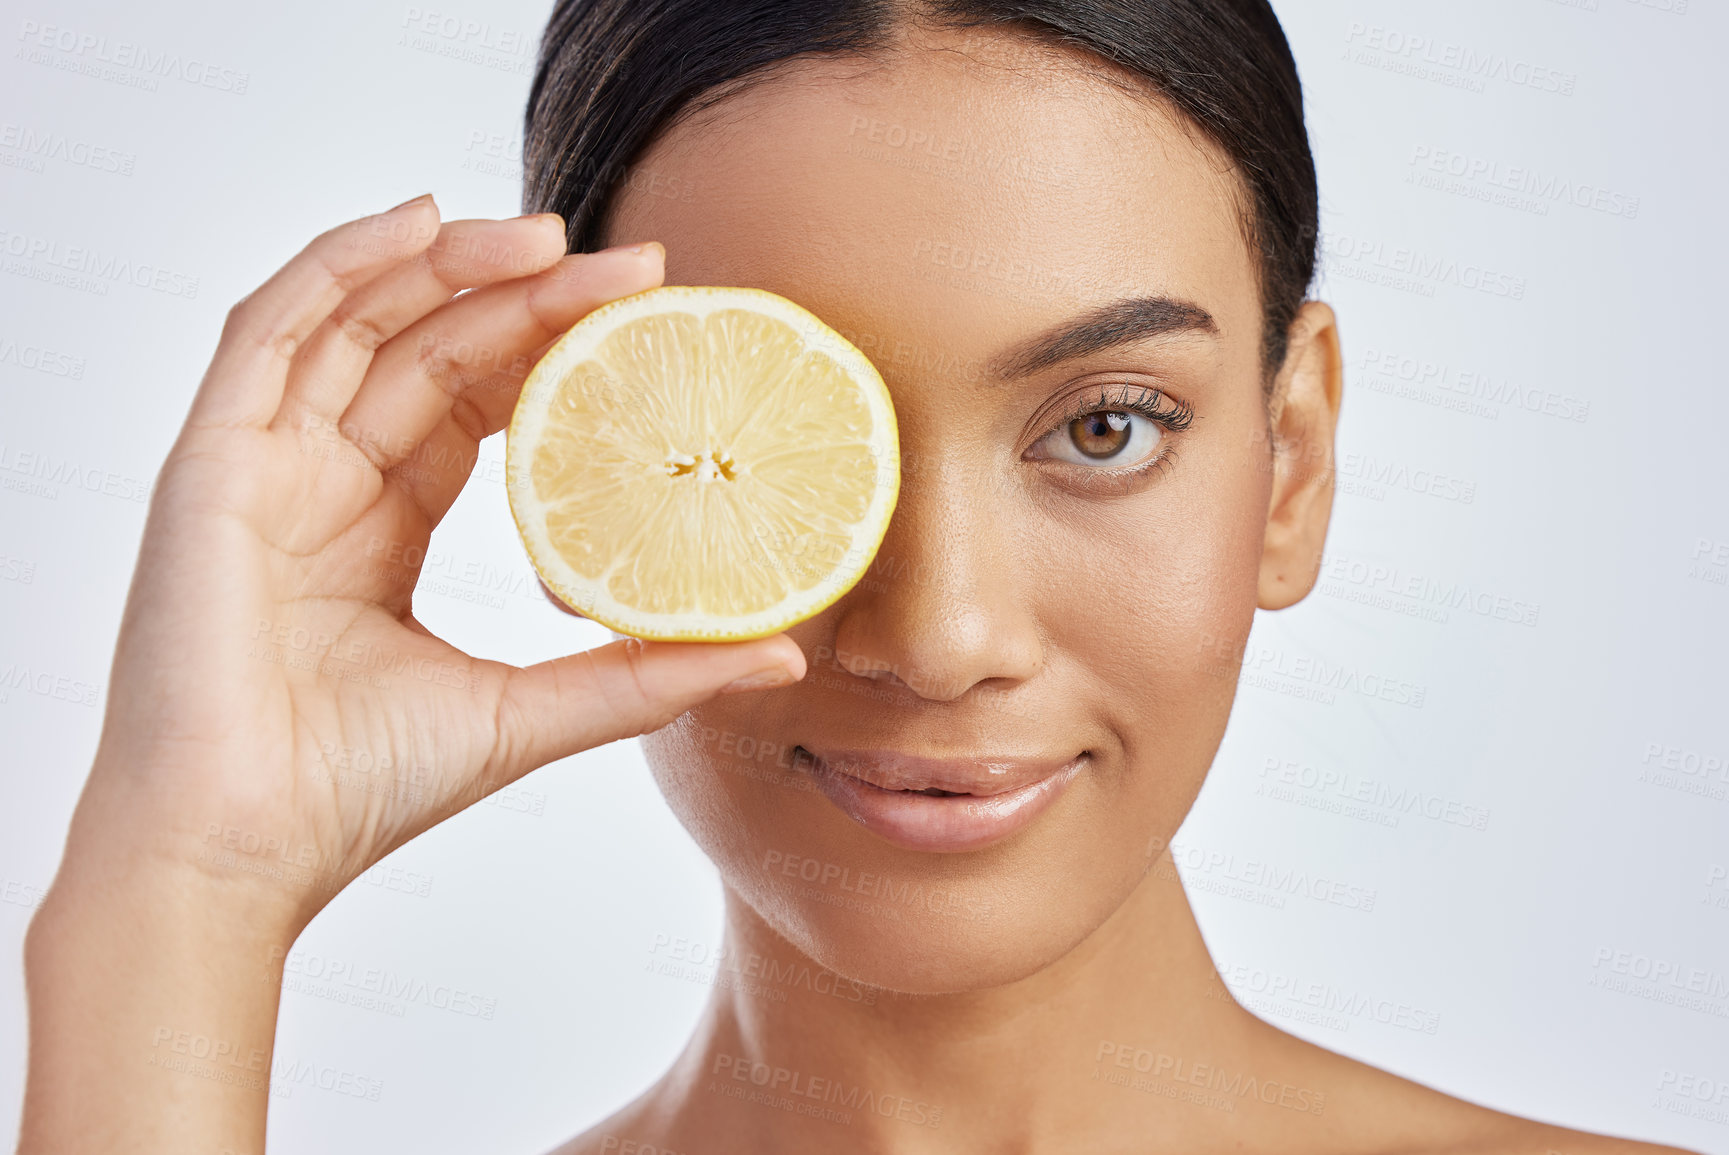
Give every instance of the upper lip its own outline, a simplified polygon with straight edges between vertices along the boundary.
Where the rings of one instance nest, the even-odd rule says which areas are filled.
[[[934,790],[978,796],[991,796],[1017,790],[1050,777],[1079,757],[1005,756],[938,758],[893,751],[858,749],[817,749],[802,747],[816,759],[816,769],[848,775],[881,789],[915,791]]]

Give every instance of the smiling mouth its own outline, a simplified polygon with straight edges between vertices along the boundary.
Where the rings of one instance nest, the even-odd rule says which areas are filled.
[[[818,779],[839,777],[888,793],[939,798],[969,797],[983,799],[1014,792],[1056,775],[1076,759],[1021,758],[937,759],[875,750],[848,750],[820,754],[798,744],[793,751]],[[1085,750],[1077,758],[1089,756]]]
[[[968,759],[937,759],[891,751],[869,750],[834,751],[824,756],[798,745],[794,750],[819,790],[849,818],[888,841],[907,849],[951,853],[982,849],[1023,829],[1051,806],[1093,759],[1089,750],[1066,760],[1050,757]]]

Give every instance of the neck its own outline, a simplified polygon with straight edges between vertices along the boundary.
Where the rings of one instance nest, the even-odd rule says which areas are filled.
[[[891,1152],[1088,1150],[1119,1146],[1135,1136],[1214,1136],[1236,1107],[1244,1073],[1270,1062],[1263,1046],[1274,1032],[1236,1005],[1219,979],[1167,853],[1110,919],[1064,957],[1019,981],[988,989],[936,995],[909,995],[862,986],[827,970],[772,931],[747,905],[728,892],[726,958],[704,1020],[675,1069],[652,1095],[656,1114],[677,1133],[737,1135],[739,1148],[757,1151]],[[1205,1103],[1208,1087],[1226,1092]]]

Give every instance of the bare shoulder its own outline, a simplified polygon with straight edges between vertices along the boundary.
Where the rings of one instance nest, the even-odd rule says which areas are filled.
[[[1644,1141],[1577,1130],[1541,1123],[1455,1100],[1471,1111],[1482,1116],[1479,1141],[1436,1150],[1436,1154],[1469,1151],[1485,1155],[1700,1155],[1693,1151]]]
[[[1334,1115],[1335,1137],[1350,1136],[1344,1147],[1361,1155],[1700,1155],[1686,1149],[1552,1125],[1479,1105],[1286,1035],[1310,1068],[1316,1085],[1328,1087],[1327,1112]]]
[[[1649,1142],[1570,1129],[1541,1123],[1468,1104],[1462,1105],[1484,1117],[1471,1128],[1473,1137],[1419,1149],[1432,1155],[1530,1155],[1701,1155],[1693,1151]]]

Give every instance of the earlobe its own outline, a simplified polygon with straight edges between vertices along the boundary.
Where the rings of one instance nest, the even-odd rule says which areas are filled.
[[[1318,575],[1334,492],[1335,434],[1343,389],[1343,372],[1336,315],[1328,304],[1306,301],[1292,323],[1286,358],[1275,384],[1268,429],[1270,450],[1267,465],[1273,476],[1257,593],[1259,609],[1286,609],[1308,595]]]

